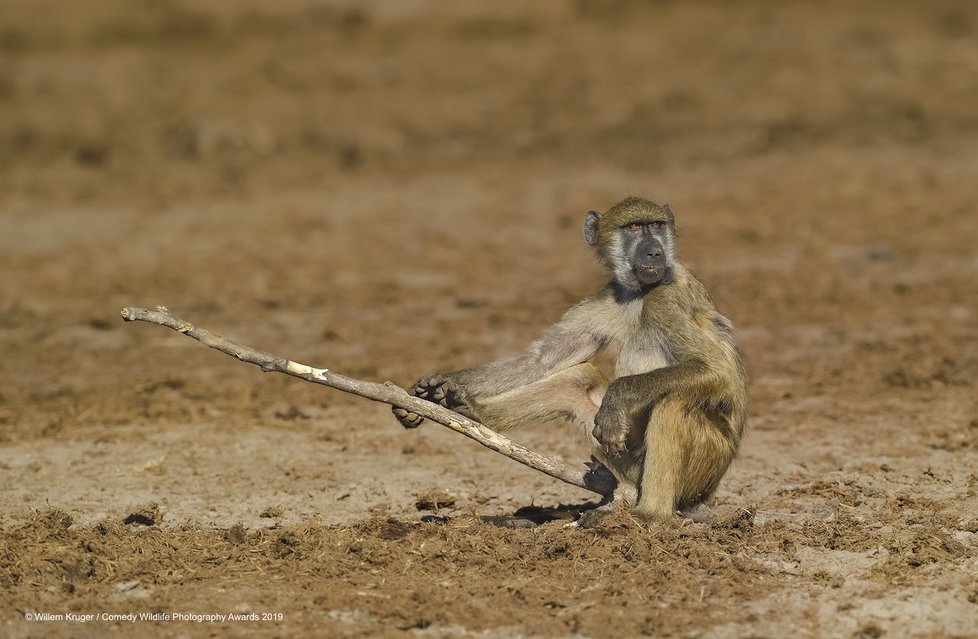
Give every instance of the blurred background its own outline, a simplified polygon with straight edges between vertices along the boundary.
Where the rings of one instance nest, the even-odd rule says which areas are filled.
[[[408,384],[421,374],[472,365],[521,350],[570,305],[603,285],[606,277],[582,240],[583,215],[634,194],[669,202],[678,215],[681,258],[710,286],[719,307],[736,324],[752,377],[753,415],[743,453],[718,494],[720,507],[757,506],[769,519],[812,525],[854,507],[890,527],[871,533],[856,525],[851,552],[886,546],[897,557],[916,542],[894,539],[937,512],[978,509],[978,320],[978,11],[972,1],[847,2],[551,0],[493,2],[258,0],[0,0],[0,472],[5,519],[27,508],[64,507],[79,524],[126,513],[132,504],[157,503],[167,522],[255,528],[316,517],[331,523],[358,520],[377,508],[414,518],[419,494],[449,489],[457,509],[490,514],[587,498],[432,425],[403,434],[385,407],[247,367],[159,327],[121,324],[120,307],[168,305],[175,314],[253,346],[355,376]],[[944,571],[928,600],[931,636],[968,633],[961,583],[978,593],[961,557],[970,528],[933,561]],[[826,591],[820,573],[796,581],[774,571],[768,580],[804,598],[881,596],[900,572],[868,578],[869,588]],[[533,447],[579,459],[584,451],[559,432],[521,434]],[[777,529],[753,549],[775,563],[793,560]],[[929,539],[951,535],[943,519],[928,530]]]
[[[605,277],[580,238],[583,213],[635,193],[670,202],[678,214],[682,257],[712,288],[721,309],[737,324],[753,375],[757,432],[806,406],[827,419],[879,414],[879,394],[971,389],[976,370],[975,333],[978,20],[970,2],[869,2],[851,3],[549,1],[484,3],[253,1],[40,1],[0,3],[0,309],[3,440],[92,436],[113,425],[182,424],[200,419],[253,425],[256,418],[303,424],[334,407],[364,405],[287,379],[265,378],[158,330],[120,325],[120,306],[168,304],[175,312],[267,349],[357,375],[407,384],[422,373],[467,366],[522,349],[568,306],[602,285]],[[975,402],[950,401],[944,412],[956,429]],[[391,428],[382,407],[367,409],[377,428]]]
[[[68,435],[78,428],[215,418],[251,424],[256,417],[302,421],[331,406],[361,403],[288,380],[265,378],[157,330],[120,325],[120,306],[158,304],[259,346],[353,374],[407,384],[422,373],[467,366],[522,349],[568,306],[602,285],[605,277],[580,238],[583,213],[635,193],[670,202],[678,214],[682,257],[712,288],[722,311],[738,326],[753,374],[757,429],[812,397],[858,398],[853,410],[866,410],[866,394],[972,384],[975,365],[976,183],[978,128],[978,19],[969,2],[848,3],[551,1],[494,3],[254,1],[164,2],[41,0],[0,4],[0,195],[2,402],[5,440]],[[377,427],[392,426],[378,407]]]

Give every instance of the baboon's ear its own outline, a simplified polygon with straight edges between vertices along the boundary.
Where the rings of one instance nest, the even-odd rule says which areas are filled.
[[[584,227],[584,238],[589,245],[594,246],[598,244],[599,238],[598,224],[600,217],[600,213],[591,209],[586,215]]]

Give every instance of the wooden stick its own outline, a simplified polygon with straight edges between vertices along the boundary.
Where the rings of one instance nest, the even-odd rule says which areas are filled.
[[[173,316],[166,307],[160,306],[155,310],[133,307],[125,307],[121,313],[124,321],[143,321],[168,327],[197,340],[210,347],[235,357],[242,361],[259,366],[263,371],[282,373],[408,410],[447,427],[472,439],[486,447],[552,477],[606,497],[613,495],[618,482],[604,466],[589,467],[567,464],[561,460],[538,453],[480,424],[444,407],[413,396],[391,382],[378,383],[351,378],[324,368],[316,368],[236,343],[224,337]]]

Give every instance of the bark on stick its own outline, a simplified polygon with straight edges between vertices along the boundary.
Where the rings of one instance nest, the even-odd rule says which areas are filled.
[[[324,368],[316,368],[243,345],[172,315],[166,307],[161,306],[153,310],[128,306],[121,311],[124,321],[141,321],[165,326],[199,341],[207,346],[237,358],[241,361],[259,366],[263,371],[281,373],[411,411],[476,441],[486,447],[534,469],[565,482],[607,497],[611,497],[618,483],[607,470],[600,466],[595,470],[583,465],[572,465],[558,459],[538,453],[480,424],[444,407],[413,396],[392,382],[379,383],[352,378]]]

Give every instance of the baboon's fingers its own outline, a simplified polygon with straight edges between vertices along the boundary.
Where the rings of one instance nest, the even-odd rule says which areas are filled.
[[[611,421],[607,419],[601,419],[595,418],[597,423],[592,432],[592,436],[596,439],[606,457],[611,458],[619,456],[626,452],[626,439],[627,433],[624,428],[615,427]]]
[[[624,441],[619,442],[610,442],[602,445],[602,450],[607,459],[612,459],[620,457],[627,451]]]
[[[420,378],[416,381],[411,393],[429,401],[438,402],[444,395],[444,390],[440,396],[438,393],[441,384],[445,382],[443,376],[436,374],[432,374]]]
[[[444,390],[445,398],[449,401],[452,406],[467,405],[467,396],[462,387],[452,380],[448,380],[441,386]]]
[[[392,407],[392,412],[401,424],[403,427],[411,429],[416,428],[422,424],[424,420],[424,418],[413,412],[397,407]]]
[[[613,510],[607,506],[595,508],[583,512],[575,523],[578,527],[586,529],[594,528],[600,525],[603,520],[613,513]]]

